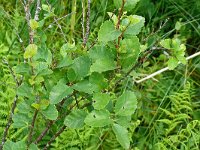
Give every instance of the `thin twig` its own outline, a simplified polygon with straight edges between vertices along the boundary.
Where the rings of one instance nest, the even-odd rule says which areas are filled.
[[[35,110],[34,114],[30,128],[30,130],[29,134],[28,139],[29,144],[31,144],[32,140],[33,132],[35,124],[36,118],[37,118],[38,110]]]
[[[134,81],[137,83],[140,83],[154,77],[155,76],[162,73],[163,72],[167,71],[168,70],[170,69],[167,67],[164,68],[149,75],[139,80]],[[200,55],[200,51],[186,58],[186,60],[189,60],[196,57]],[[179,65],[181,62],[178,62]]]
[[[119,29],[120,25],[121,16],[122,16],[125,3],[125,0],[122,0],[122,5],[119,11],[118,17],[118,21],[116,27],[116,29]]]
[[[66,126],[64,125],[63,125],[58,132],[56,132],[54,136],[50,139],[44,148],[44,150],[48,150],[47,149],[56,138],[65,130]]]
[[[9,117],[8,121],[6,125],[6,127],[3,134],[2,141],[0,146],[0,150],[4,149],[3,148],[4,143],[5,145],[7,135],[8,133],[8,131],[11,125],[14,112],[15,109],[17,104],[18,96],[16,95],[13,102],[11,111]]]

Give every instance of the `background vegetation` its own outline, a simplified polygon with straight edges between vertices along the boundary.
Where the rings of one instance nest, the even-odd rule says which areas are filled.
[[[188,60],[186,64],[181,64],[177,66],[177,61],[173,62],[171,66],[168,60],[172,57],[178,57],[176,53],[171,50],[174,48],[166,48],[162,42],[167,39],[178,39],[180,43],[186,46],[184,53],[185,57],[189,56],[199,51],[200,45],[200,1],[196,0],[140,0],[133,9],[124,12],[124,17],[131,15],[137,15],[145,18],[144,28],[139,29],[137,36],[140,42],[140,53],[137,60],[132,66],[131,72],[127,73],[130,68],[122,67],[122,70],[116,70],[108,68],[105,72],[97,69],[98,74],[93,73],[89,78],[83,71],[79,78],[73,79],[77,74],[72,71],[74,68],[70,66],[73,62],[67,62],[61,49],[66,49],[71,51],[69,57],[75,60],[89,53],[93,46],[98,45],[98,37],[103,24],[107,20],[113,20],[109,16],[107,12],[111,12],[119,16],[119,12],[112,0],[91,0],[90,7],[90,12],[89,25],[85,25],[85,37],[83,37],[83,26],[81,23],[83,20],[83,8],[85,8],[85,16],[87,16],[88,10],[88,0],[65,0],[67,1],[58,0],[40,1],[43,6],[39,14],[39,27],[34,37],[34,41],[39,46],[38,51],[41,55],[35,60],[47,63],[46,68],[44,63],[39,67],[34,68],[34,58],[25,55],[24,51],[31,42],[30,29],[27,24],[26,15],[23,4],[25,4],[26,0],[1,0],[0,13],[0,126],[0,134],[3,141],[9,120],[11,124],[5,139],[7,141],[1,149],[26,149],[28,144],[28,149],[85,149],[89,150],[98,149],[126,149],[142,150],[146,149],[159,150],[169,149],[174,150],[198,150],[200,147],[200,96],[199,92],[200,88],[200,57]],[[80,85],[75,89],[72,97],[68,94],[67,101],[56,102],[53,108],[46,110],[48,96],[52,91],[61,90],[63,85],[67,84],[69,86],[81,82],[83,78],[95,82],[97,77],[100,82],[96,84],[101,86],[103,93],[109,93],[114,100],[113,103],[127,90],[134,92],[137,98],[137,108],[130,116],[126,116],[124,120],[120,120],[122,125],[127,131],[129,144],[127,149],[127,144],[126,139],[119,139],[114,129],[106,126],[101,126],[95,127],[88,123],[80,128],[76,129],[64,126],[65,118],[73,109],[78,110],[86,109],[89,113],[98,106],[91,106],[93,96],[90,92],[92,87],[84,85],[80,90]],[[138,80],[150,74],[167,66],[168,65],[172,69],[156,76],[143,82],[137,83]],[[37,2],[33,0],[30,6],[30,15],[34,18]],[[108,104],[105,109],[112,113],[114,104]],[[49,129],[42,139],[38,140],[42,133],[45,129]],[[108,47],[113,50],[116,45],[109,41]],[[56,113],[52,113],[56,108],[58,112],[59,119],[54,119]],[[42,78],[35,79],[35,73],[41,74]],[[32,127],[34,115],[39,113]],[[37,97],[43,97],[38,101],[33,100]],[[15,110],[12,110],[13,104],[17,104]],[[88,34],[88,40],[84,43],[84,39]],[[106,56],[100,53],[97,57]],[[25,65],[27,60],[28,57],[28,66]],[[87,23],[87,17],[85,17],[85,23]],[[91,32],[87,32],[88,26],[90,31]]]

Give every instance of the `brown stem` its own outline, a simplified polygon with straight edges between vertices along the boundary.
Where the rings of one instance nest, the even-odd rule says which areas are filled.
[[[30,128],[30,131],[28,137],[28,141],[30,145],[32,141],[33,132],[35,124],[36,118],[37,118],[38,110],[35,110],[34,114]]]
[[[44,148],[44,150],[48,150],[47,149],[56,138],[65,130],[66,126],[64,125],[63,125],[58,132],[56,132],[54,136],[50,139]]]
[[[7,135],[8,133],[8,131],[10,127],[12,122],[12,118],[14,113],[14,109],[15,110],[18,98],[18,96],[16,95],[14,100],[10,114],[8,121],[6,125],[6,127],[4,131],[2,141],[0,146],[0,150],[4,149],[3,148],[4,143],[5,145]]]

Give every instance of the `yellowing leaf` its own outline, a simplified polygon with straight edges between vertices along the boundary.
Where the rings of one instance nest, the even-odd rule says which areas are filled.
[[[24,54],[24,58],[26,59],[31,58],[37,54],[37,49],[38,49],[37,45],[33,44],[29,44],[26,49],[25,53]]]

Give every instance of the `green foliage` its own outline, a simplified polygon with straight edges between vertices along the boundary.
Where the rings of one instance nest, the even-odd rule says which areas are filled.
[[[194,12],[187,10],[184,4],[189,3],[184,0],[180,2],[162,1],[154,3],[150,0],[116,0],[112,1],[106,0],[97,0],[89,5],[86,1],[41,1],[41,9],[38,20],[33,19],[36,12],[36,1],[30,2],[30,20],[24,12],[21,1],[3,1],[0,9],[1,29],[0,36],[0,135],[4,135],[6,125],[10,125],[3,149],[29,149],[33,150],[42,149],[84,149],[88,150],[99,149],[198,149],[200,142],[199,101],[199,94],[192,90],[199,90],[199,60],[186,64],[186,55],[193,53],[198,43],[194,36],[199,34],[197,18],[199,10],[193,7]],[[166,62],[171,71],[161,75],[154,80],[149,79],[146,83],[135,84],[135,80],[165,67]],[[171,18],[170,23],[166,22],[162,23],[167,17]],[[179,63],[187,65],[185,70]],[[12,118],[11,123],[8,120],[10,113]],[[193,5],[197,5],[200,3],[195,1]],[[178,89],[184,84],[183,90]],[[16,106],[11,104],[16,100]],[[197,15],[191,17],[189,13]],[[14,109],[13,114],[10,112]]]

